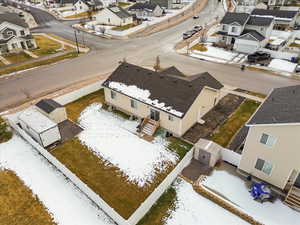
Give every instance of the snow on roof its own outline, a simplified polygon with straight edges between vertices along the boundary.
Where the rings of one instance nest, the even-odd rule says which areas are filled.
[[[35,109],[31,108],[24,110],[19,116],[18,118],[29,126],[35,131],[39,133],[41,133],[46,130],[51,128],[57,125],[57,124],[41,113]]]
[[[149,90],[145,90],[141,89],[134,85],[126,86],[128,85],[118,82],[111,81],[110,83],[109,81],[109,87],[122,93],[126,95],[153,106],[176,116],[181,117],[182,117],[183,113],[183,112],[176,111],[172,106],[168,106],[164,103],[156,99],[153,100],[149,98],[151,94]]]
[[[282,44],[285,40],[280,39],[277,39],[273,40],[269,43],[272,45],[278,46]]]

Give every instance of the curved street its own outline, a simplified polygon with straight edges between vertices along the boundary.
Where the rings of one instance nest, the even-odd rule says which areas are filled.
[[[201,19],[189,19],[175,26],[149,36],[126,40],[116,40],[100,38],[86,33],[81,32],[78,36],[80,42],[83,42],[91,48],[90,52],[80,57],[36,69],[30,70],[5,78],[0,79],[0,110],[5,110],[12,106],[19,104],[25,101],[28,94],[32,97],[37,97],[68,86],[74,83],[113,71],[117,66],[119,61],[125,58],[127,62],[144,66],[153,67],[156,56],[160,56],[161,65],[164,67],[174,65],[187,74],[193,74],[207,71],[208,72],[225,84],[253,91],[264,93],[268,93],[272,88],[300,84],[300,80],[295,80],[279,76],[267,74],[260,71],[251,71],[247,70],[242,72],[240,68],[230,65],[219,64],[208,62],[177,54],[173,47],[182,37],[182,33],[192,28],[196,25],[202,25],[210,21],[217,16],[221,16],[224,12],[221,4],[218,4],[216,0],[209,0],[207,7],[199,14]],[[32,8],[31,12],[40,26],[32,31],[37,32],[53,33],[67,39],[74,41],[74,31],[71,26],[74,21],[59,21],[54,17],[46,12],[39,9]]]

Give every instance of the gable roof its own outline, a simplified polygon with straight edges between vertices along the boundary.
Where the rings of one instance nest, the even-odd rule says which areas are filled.
[[[67,4],[74,3],[74,4],[79,0],[55,0],[55,3],[60,4]]]
[[[8,22],[22,27],[27,28],[28,26],[28,25],[18,14],[14,13],[7,12],[5,13],[0,13],[0,24],[4,22]]]
[[[204,87],[209,87],[215,89],[220,89],[224,86],[207,72],[190,77],[183,77],[176,75],[172,75],[162,72],[156,72],[151,70],[127,63],[122,63],[103,84],[103,86],[124,94],[153,107],[165,111],[178,117],[182,118],[189,109]],[[143,94],[149,94],[144,98],[140,97],[136,95],[137,91]],[[129,91],[123,91],[125,90],[118,87],[124,86]]]
[[[247,124],[247,125],[272,124],[300,123],[300,85],[292,86],[274,89],[268,97],[264,102],[258,109],[257,111]]]
[[[84,3],[88,6],[90,7],[95,6],[101,6],[103,5],[102,1],[99,0],[80,0]],[[74,2],[75,5],[78,1],[81,1],[79,0],[74,0],[76,1],[73,0]]]
[[[262,16],[272,16],[279,20],[281,19],[279,18],[286,19],[293,19],[298,13],[297,11],[279,10],[275,10],[257,9],[257,8],[252,11],[251,15]]]
[[[150,3],[159,5],[160,7],[164,8],[168,8],[168,0],[150,0]]]
[[[126,18],[131,17],[133,16],[124,9],[120,7],[116,6],[111,6],[113,7],[108,7],[106,8],[120,18]]]
[[[250,16],[249,21],[248,19],[247,25],[258,26],[270,26],[270,25],[273,21],[274,19],[270,17],[262,17]]]
[[[222,19],[220,23],[223,24],[229,24],[236,23],[242,26],[244,26],[248,20],[250,16],[248,13],[241,13],[231,12],[227,12],[223,18]]]
[[[263,41],[265,38],[264,36],[259,33],[255,30],[249,29],[244,29],[244,30],[240,36],[240,37],[237,38],[242,39],[244,38],[242,37],[248,34],[252,36],[255,40],[259,41]]]
[[[145,3],[137,3],[131,6],[131,8],[130,6],[128,10],[130,11],[139,10],[148,10],[152,11],[159,5],[152,3],[147,2]]]
[[[63,107],[62,105],[52,99],[43,99],[39,101],[39,102],[35,105],[42,110],[47,113],[50,113],[56,109],[59,108]]]
[[[162,74],[167,74],[180,76],[184,76],[185,75],[174,66],[172,66],[170,67],[165,69],[159,72]]]

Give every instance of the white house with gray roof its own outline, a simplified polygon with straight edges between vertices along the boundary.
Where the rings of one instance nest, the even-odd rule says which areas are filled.
[[[227,46],[239,52],[248,53],[254,52],[260,48],[266,46],[270,37],[274,24],[274,19],[269,17],[254,17],[247,13],[235,13],[227,12],[223,18],[220,23],[220,30],[218,31],[219,37],[219,44],[222,46]]]
[[[28,26],[23,19],[20,18],[17,14],[13,13],[0,13],[0,55],[16,52],[20,51],[24,49],[33,49],[37,47],[36,42],[34,38],[31,34]]]
[[[116,26],[123,26],[134,23],[133,22],[133,16],[124,9],[120,7],[115,6],[109,7],[105,8],[94,16],[95,21],[99,24],[109,25]]]
[[[154,17],[159,17],[163,15],[163,9],[157,4],[151,3],[145,2],[147,3],[137,3],[128,8],[128,10],[130,13],[135,15],[138,19],[142,19]]]
[[[293,86],[274,89],[259,108],[246,125],[249,129],[242,154],[241,160],[238,167],[241,172],[264,181],[273,185],[280,189],[287,194],[286,202],[292,206],[297,206],[300,210],[300,153],[299,149],[300,143],[299,135],[300,131],[300,85]]]

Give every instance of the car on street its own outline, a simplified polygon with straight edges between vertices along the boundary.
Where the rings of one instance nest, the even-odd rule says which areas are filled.
[[[193,33],[190,31],[183,33],[183,38],[184,40],[189,38],[193,36]]]
[[[296,73],[300,73],[300,65],[299,63],[296,67],[295,71]]]
[[[295,25],[293,29],[296,30],[300,30],[300,24],[296,25]]]
[[[198,15],[194,15],[193,18],[194,19],[199,19],[199,16]]]
[[[201,26],[194,26],[194,30],[198,31],[197,32],[202,30],[204,28]]]
[[[258,63],[262,61],[270,60],[271,58],[271,57],[270,53],[265,52],[261,51],[258,51],[254,53],[249,55],[248,56],[247,58],[248,62],[253,63]]]

